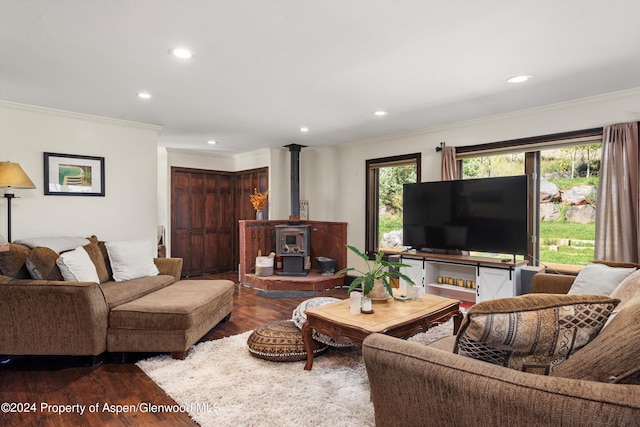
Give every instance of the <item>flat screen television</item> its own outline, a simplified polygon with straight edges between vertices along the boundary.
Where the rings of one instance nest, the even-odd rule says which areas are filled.
[[[528,202],[527,195],[528,181],[526,175],[517,176],[404,184],[403,190],[403,245],[422,251],[450,251],[455,250],[474,251],[501,254],[526,255],[528,246],[527,218],[528,212]]]

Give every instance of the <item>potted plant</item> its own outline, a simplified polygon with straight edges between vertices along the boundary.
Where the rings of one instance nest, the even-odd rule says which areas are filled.
[[[390,283],[390,279],[397,277],[404,279],[408,285],[414,285],[414,282],[407,276],[398,270],[402,267],[410,267],[409,265],[401,263],[385,261],[382,253],[378,253],[372,261],[363,253],[352,245],[345,245],[352,251],[365,261],[368,267],[368,271],[361,271],[351,267],[340,270],[337,274],[343,274],[353,270],[361,274],[353,280],[348,289],[348,293],[351,293],[357,286],[361,285],[363,299],[368,298],[375,300],[386,300],[392,297],[393,293]],[[391,267],[397,269],[392,272]],[[363,307],[365,307],[365,301],[363,301]]]

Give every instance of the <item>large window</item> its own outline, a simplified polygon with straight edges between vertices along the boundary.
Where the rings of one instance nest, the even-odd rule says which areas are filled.
[[[365,240],[366,252],[370,254],[376,253],[382,248],[394,248],[402,246],[402,186],[406,183],[413,183],[420,182],[420,172],[421,166],[420,153],[407,155],[367,160],[366,165],[367,170],[366,193],[366,236]]]
[[[566,142],[556,145],[536,147],[536,151],[525,151],[514,151],[513,147],[506,153],[495,152],[490,155],[467,156],[462,161],[463,179],[489,177],[508,176],[526,174],[532,177],[531,194],[529,198],[535,204],[530,207],[532,238],[530,254],[530,260],[534,265],[539,263],[561,269],[570,266],[584,266],[594,258],[594,253],[596,198],[599,176],[601,145],[597,139],[587,142]]]

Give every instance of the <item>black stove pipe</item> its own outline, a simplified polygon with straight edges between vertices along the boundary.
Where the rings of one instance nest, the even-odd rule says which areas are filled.
[[[299,167],[299,156],[301,149],[306,146],[295,144],[291,144],[284,146],[289,148],[290,153],[291,171],[290,169],[291,179],[291,214],[289,219],[292,221],[299,221],[300,213],[300,190]]]

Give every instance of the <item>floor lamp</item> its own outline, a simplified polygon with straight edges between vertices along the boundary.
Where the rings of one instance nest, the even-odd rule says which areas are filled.
[[[0,162],[0,187],[5,188],[4,196],[7,200],[7,213],[8,233],[7,238],[8,242],[11,242],[11,202],[14,197],[15,199],[15,189],[35,189],[36,187],[18,163],[6,162]]]

